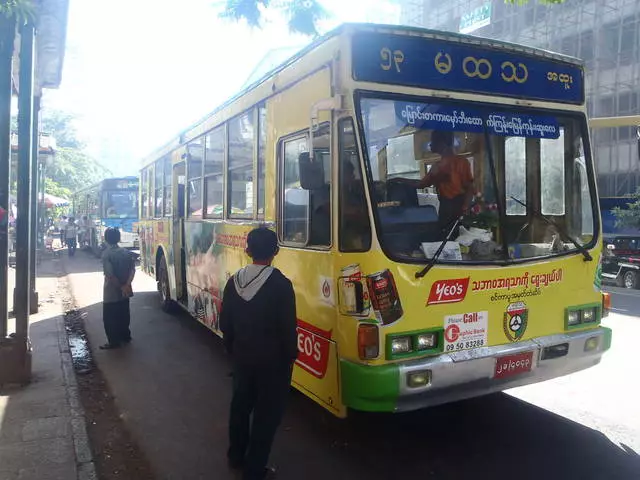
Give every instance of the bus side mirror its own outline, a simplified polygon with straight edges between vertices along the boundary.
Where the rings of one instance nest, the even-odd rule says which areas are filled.
[[[301,187],[306,190],[316,190],[321,189],[325,185],[323,161],[311,161],[309,152],[304,152],[299,155],[298,161]]]

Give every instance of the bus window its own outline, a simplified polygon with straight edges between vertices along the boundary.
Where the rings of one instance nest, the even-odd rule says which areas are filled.
[[[565,166],[564,129],[560,128],[560,137],[557,139],[540,139],[540,146],[541,203],[541,210],[543,214],[560,216],[565,214]]]
[[[264,218],[265,210],[265,175],[266,153],[266,143],[267,139],[266,126],[266,108],[263,106],[258,109],[258,154],[257,177],[258,186],[257,210],[259,218]]]
[[[209,218],[221,218],[223,214],[224,184],[223,179],[224,154],[225,142],[225,127],[222,125],[211,132],[206,136],[205,143],[206,147],[205,152],[204,177],[205,199],[206,205],[205,216]]]
[[[189,217],[202,217],[202,206],[203,202],[202,193],[203,150],[202,139],[198,138],[191,142],[187,145],[188,167],[188,213]]]
[[[104,194],[104,201],[103,205],[104,210],[103,215],[106,218],[136,218],[138,214],[137,191],[129,190],[107,190]]]
[[[167,155],[164,159],[164,187],[163,191],[164,205],[164,216],[171,216],[172,212],[172,165],[171,156]]]
[[[282,183],[283,199],[281,237],[284,242],[308,246],[329,246],[331,242],[331,192],[330,187],[331,171],[330,140],[329,127],[326,123],[317,130],[314,135],[314,159],[323,163],[325,183],[321,188],[310,190],[303,189],[300,182],[299,161],[300,154],[308,151],[308,137],[300,137],[284,142],[283,151],[283,170]]]
[[[149,186],[149,168],[142,170],[140,187],[141,195],[141,199],[142,209],[141,214],[142,218],[149,218],[148,198],[149,198],[148,190]]]
[[[159,217],[163,216],[163,181],[164,177],[163,166],[163,161],[162,159],[155,162],[154,202],[154,217]]]
[[[340,250],[346,252],[357,252],[368,251],[371,246],[371,231],[364,188],[364,184],[356,144],[352,119],[342,119],[339,124],[340,166],[340,202],[339,206],[340,224],[339,240],[340,244]]]
[[[526,162],[526,139],[523,137],[508,137],[505,141],[504,145],[505,155],[505,180],[506,202],[506,215],[526,215],[526,210],[525,206],[515,201],[512,197],[523,199],[527,199]]]
[[[309,200],[309,191],[302,189],[300,183],[298,160],[300,153],[308,151],[307,138],[299,138],[293,140],[285,141],[283,151],[283,178],[282,176],[284,197],[282,213],[283,217],[282,226],[282,240],[286,242],[306,245],[308,240],[308,222]]]
[[[253,109],[229,121],[228,128],[228,166],[229,170],[228,213],[230,218],[253,218],[253,168],[255,136]]]

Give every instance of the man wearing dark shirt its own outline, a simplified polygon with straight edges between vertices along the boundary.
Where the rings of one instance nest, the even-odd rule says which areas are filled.
[[[229,465],[233,468],[242,468],[244,480],[261,480],[272,475],[274,471],[266,467],[275,434],[283,416],[291,380],[292,368],[298,352],[297,345],[295,293],[292,284],[279,270],[270,266],[278,251],[276,234],[267,228],[258,228],[251,231],[247,238],[247,253],[252,259],[253,263],[240,270],[228,280],[224,290],[220,324],[226,348],[232,356],[233,370],[233,393],[229,423],[230,446],[228,452]]]
[[[108,341],[105,345],[100,346],[101,349],[111,349],[118,348],[131,341],[130,324],[130,312],[129,299],[133,294],[131,286],[135,273],[135,262],[130,252],[118,246],[120,239],[120,233],[118,229],[112,228],[107,228],[104,237],[107,247],[102,256],[104,274],[103,305],[103,320],[105,331]]]

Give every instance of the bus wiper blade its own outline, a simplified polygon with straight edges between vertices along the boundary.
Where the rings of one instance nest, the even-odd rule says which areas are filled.
[[[445,247],[447,243],[462,220],[463,217],[461,215],[454,223],[452,227],[436,251],[429,263],[424,269],[420,271],[415,274],[415,278],[418,279],[424,277],[430,270],[435,264]]]
[[[529,207],[528,205],[517,198],[511,195],[509,197],[522,206],[529,210],[530,209],[533,213],[535,215],[540,218],[547,223],[551,225],[557,229],[559,233],[572,242],[579,251],[581,252],[585,259],[585,261],[592,261],[593,258],[585,247],[582,245],[561,226],[557,224],[554,220],[548,217],[535,209]]]

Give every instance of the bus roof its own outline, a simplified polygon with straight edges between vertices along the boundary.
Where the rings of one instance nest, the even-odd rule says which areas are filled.
[[[83,188],[74,192],[72,192],[72,196],[96,188],[98,188],[104,184],[104,182],[113,181],[119,181],[123,180],[130,181],[138,181],[138,176],[120,176],[118,177],[111,177],[105,178],[96,183],[89,186]]]
[[[577,58],[538,48],[530,47],[514,43],[496,40],[465,34],[408,26],[365,23],[345,23],[321,36],[255,81],[244,88],[210,112],[183,130],[177,135],[160,147],[156,149],[141,162],[141,167],[147,166],[183,143],[183,139],[187,133],[224,109],[240,98],[261,85],[282,71],[288,68],[298,60],[333,38],[343,34],[352,34],[362,32],[382,33],[415,36],[419,36],[472,45],[488,47],[507,51],[524,53],[533,56],[550,59],[572,65],[582,67],[585,63]]]

